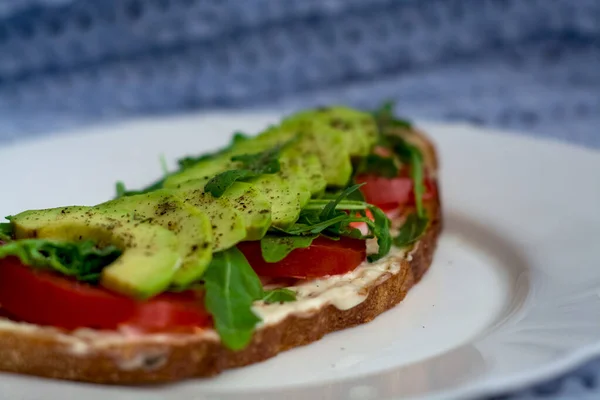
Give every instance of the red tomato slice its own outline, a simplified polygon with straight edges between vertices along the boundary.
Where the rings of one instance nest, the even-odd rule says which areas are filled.
[[[246,257],[249,263],[259,276],[268,277],[284,277],[304,279],[317,278],[332,275],[343,274],[354,269],[366,259],[366,241],[342,237],[341,239],[336,241],[319,236],[309,247],[304,249],[295,249],[284,259],[275,263],[268,263],[263,259],[259,241],[238,243],[238,247]]]
[[[147,302],[138,304],[136,311],[133,316],[121,324],[145,332],[182,331],[187,331],[191,328],[212,326],[212,316],[204,309],[204,298],[202,293],[190,291],[179,293],[164,293],[157,296]]]
[[[386,211],[400,207],[404,205],[414,205],[414,198],[413,183],[411,178],[406,176],[401,176],[394,178],[386,178],[373,175],[361,175],[356,178],[356,183],[366,183],[360,189],[368,203],[375,205]],[[424,180],[425,190],[423,197],[423,201],[431,200],[435,195],[435,184],[431,179],[427,178]]]
[[[0,260],[0,304],[7,313],[22,321],[43,325],[50,325],[67,329],[86,327],[100,329],[114,329],[121,325],[127,325],[143,331],[169,330],[193,326],[203,327],[211,324],[210,315],[205,311],[202,299],[198,299],[194,293],[164,294],[144,302],[138,302],[130,298],[113,293],[107,290],[48,272],[36,270],[22,265],[18,259],[10,257]]]
[[[405,204],[409,202],[413,186],[412,180],[408,177],[385,178],[373,175],[361,175],[356,178],[356,183],[365,183],[360,189],[368,203],[376,205],[393,204]]]

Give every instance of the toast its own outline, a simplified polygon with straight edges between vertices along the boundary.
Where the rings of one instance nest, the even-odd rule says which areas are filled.
[[[0,371],[32,375],[58,379],[108,384],[150,384],[171,382],[191,378],[212,376],[225,370],[259,362],[275,356],[281,352],[319,340],[326,334],[369,322],[404,299],[408,291],[419,282],[432,263],[438,237],[442,229],[442,211],[438,189],[435,198],[426,203],[430,222],[424,235],[406,251],[393,250],[387,258],[377,261],[378,265],[385,265],[384,272],[365,280],[356,294],[359,298],[344,306],[325,300],[316,307],[307,306],[299,311],[275,312],[276,318],[266,319],[256,330],[249,344],[243,350],[233,351],[222,345],[216,332],[209,329],[200,330],[196,333],[170,333],[142,334],[125,331],[98,331],[90,329],[80,329],[70,332],[54,328],[13,321],[7,318],[0,318]],[[402,131],[403,138],[421,149],[426,167],[430,172],[437,188],[437,156],[433,145],[423,133]],[[403,215],[393,218],[392,225],[402,223]],[[281,304],[269,304],[270,311],[285,306]]]

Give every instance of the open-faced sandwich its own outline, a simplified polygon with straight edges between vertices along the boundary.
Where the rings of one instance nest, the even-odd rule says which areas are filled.
[[[9,217],[0,227],[0,370],[69,380],[121,384],[165,382],[216,374],[225,369],[247,365],[275,356],[279,352],[317,340],[325,334],[367,322],[398,303],[429,268],[442,222],[433,145],[407,122],[394,118],[388,105],[373,113],[338,107],[319,108],[292,115],[255,136],[236,133],[228,147],[210,154],[180,159],[179,168],[142,191],[127,191],[122,183],[117,184],[117,198],[95,206],[74,206],[26,211]]]

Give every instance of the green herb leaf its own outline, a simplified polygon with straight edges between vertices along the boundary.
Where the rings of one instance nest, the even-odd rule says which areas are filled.
[[[223,343],[232,350],[238,350],[244,348],[250,341],[256,325],[261,320],[252,310],[253,301],[262,299],[264,294],[260,280],[243,255],[237,248],[235,247],[214,254],[212,260],[203,277],[206,291],[205,300],[205,306],[212,315],[215,323],[215,327]]]
[[[279,288],[271,290],[265,292],[263,297],[263,301],[268,304],[275,303],[292,302],[296,300],[296,293],[290,289],[284,288]]]
[[[267,235],[262,238],[260,243],[261,247],[262,256],[265,261],[269,263],[275,263],[281,261],[291,252],[296,249],[309,247],[318,235],[304,236],[283,236]]]
[[[163,176],[165,176],[169,174],[167,162],[166,157],[163,155],[165,154],[161,154],[160,158],[159,158],[161,166],[161,169],[163,173]]]
[[[411,129],[412,125],[410,121],[405,120],[397,118],[394,114],[395,103],[392,101],[388,101],[383,103],[381,107],[373,112],[373,115],[376,121],[379,126],[385,126],[393,128],[406,129]]]
[[[384,157],[374,154],[370,154],[361,158],[355,169],[354,175],[365,174],[375,174],[382,177],[391,178],[397,177],[399,173],[399,167],[393,157]]]
[[[279,158],[282,146],[277,146],[273,148],[259,153],[237,155],[231,158],[232,161],[241,163],[238,169],[230,170],[226,171],[215,176],[206,183],[204,190],[216,197],[220,197],[231,185],[237,181],[253,178],[265,174],[273,174],[280,171],[280,167]]]
[[[321,233],[335,225],[348,220],[348,216],[340,215],[331,219],[318,222],[305,222],[307,223],[299,222],[295,223],[293,226],[285,230],[279,230],[282,232],[286,233],[290,235],[296,235],[317,234]],[[329,235],[335,235],[339,236],[339,233],[332,233],[328,232]]]
[[[368,260],[371,262],[378,260],[387,255],[391,249],[392,241],[392,237],[390,231],[390,221],[386,214],[382,210],[372,205],[369,209],[373,216],[373,221],[370,227],[375,237],[377,237],[378,251],[376,254],[369,255]]]
[[[411,150],[410,158],[411,170],[411,177],[413,182],[414,190],[415,202],[418,216],[421,218],[425,218],[425,211],[423,205],[423,195],[425,191],[424,180],[424,173],[423,160],[422,155],[419,149],[413,146],[410,146]]]
[[[368,208],[368,204],[363,200],[341,200],[335,207],[336,210],[358,210],[356,211],[365,210]],[[305,206],[305,207],[301,210],[305,212],[310,211],[317,211],[321,212],[325,206],[327,206],[331,201],[324,198],[319,199],[311,199]]]
[[[324,199],[310,200],[301,213],[297,222],[289,228],[279,233],[293,236],[314,235],[319,234],[334,239],[344,236],[358,239],[377,238],[379,249],[377,253],[369,256],[369,261],[375,261],[388,254],[392,244],[392,237],[390,231],[390,220],[380,208],[364,202],[346,199],[358,190],[361,185],[352,185],[337,194],[335,199],[328,201]],[[364,222],[369,229],[370,234],[364,235],[349,224],[353,222]],[[367,209],[372,213],[373,220],[366,217]]]
[[[333,218],[339,214],[335,213],[337,206],[346,198],[351,194],[359,189],[364,183],[362,184],[358,184],[350,186],[345,189],[339,194],[337,198],[329,202],[323,209],[319,216],[321,220]]]
[[[427,228],[429,222],[427,218],[422,218],[414,213],[410,213],[407,217],[404,223],[401,227],[398,235],[394,239],[394,245],[398,247],[403,247],[415,242],[423,235]]]
[[[0,241],[7,242],[11,241],[12,239],[12,235],[13,231],[12,224],[8,223],[0,223]]]
[[[204,190],[211,194],[215,197],[219,197],[223,195],[227,189],[237,181],[245,179],[257,177],[259,175],[252,171],[244,169],[238,169],[236,170],[229,170],[219,174],[214,177],[205,184]]]
[[[118,198],[126,196],[131,196],[135,195],[148,193],[162,188],[167,176],[166,176],[146,187],[139,190],[127,190],[124,183],[121,181],[116,182],[116,194],[115,198]]]
[[[113,262],[121,255],[121,251],[113,245],[98,249],[92,241],[72,242],[66,242],[41,239],[24,239],[11,241],[0,247],[0,258],[11,256],[17,256],[23,264],[38,268],[46,268],[65,275],[74,277],[79,281],[96,283],[99,279],[102,269]]]
[[[224,154],[238,144],[251,138],[242,132],[235,132],[231,141],[228,146],[216,152],[201,155],[197,156],[190,156],[182,158],[178,160],[179,172],[190,167],[195,165],[199,163],[220,155]]]
[[[381,137],[382,145],[393,150],[394,153],[402,160],[410,164],[411,179],[413,180],[415,201],[418,214],[421,218],[425,217],[425,211],[423,205],[423,195],[425,190],[424,181],[424,167],[423,156],[419,148],[407,142],[402,138],[396,135],[385,135]]]

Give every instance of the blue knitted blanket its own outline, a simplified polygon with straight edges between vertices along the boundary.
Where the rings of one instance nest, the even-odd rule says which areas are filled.
[[[386,99],[397,100],[397,113],[413,118],[463,122],[513,129],[600,148],[600,0],[0,0],[0,143],[84,124],[142,115],[228,108],[291,110],[329,103],[342,103],[357,107],[374,108]],[[538,398],[546,393],[573,398],[578,393],[600,398],[600,365],[597,361],[570,376],[510,397],[515,399]]]

